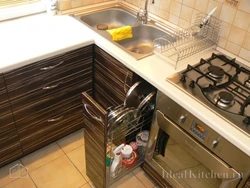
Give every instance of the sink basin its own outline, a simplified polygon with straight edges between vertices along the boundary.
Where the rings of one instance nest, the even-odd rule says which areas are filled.
[[[169,35],[171,39],[171,37],[168,32],[160,28],[153,20],[149,20],[147,24],[141,24],[137,19],[135,15],[136,12],[133,12],[121,7],[114,7],[116,8],[111,8],[100,10],[78,15],[75,18],[92,29],[93,30],[111,42],[125,51],[138,60],[153,54],[154,45],[153,41],[158,38]],[[111,35],[105,30],[110,29],[118,28],[127,25],[132,26],[132,30],[133,38],[126,39],[119,41],[113,41]],[[175,41],[174,37],[171,41]]]
[[[156,38],[159,38],[168,35],[167,33],[155,27],[148,25],[139,25],[132,28],[133,37],[131,38],[119,41],[117,41],[117,43],[125,48],[129,51],[133,53],[139,54],[144,57],[149,55],[153,53],[153,47],[154,49],[153,42]]]
[[[97,29],[104,30],[110,29],[117,28],[127,25],[133,25],[137,23],[137,20],[135,16],[121,9],[109,9],[111,10],[106,10],[99,12],[93,13],[86,15],[81,16],[80,19],[87,24],[92,27]],[[108,27],[103,28],[103,25],[105,25]],[[101,27],[97,27],[100,26],[101,24]]]

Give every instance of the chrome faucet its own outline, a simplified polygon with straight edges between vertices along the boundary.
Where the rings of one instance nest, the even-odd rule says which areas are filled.
[[[148,0],[145,0],[145,4],[144,8],[139,8],[137,14],[137,19],[143,23],[141,24],[146,24],[148,19]],[[154,0],[152,0],[152,4],[154,4]]]

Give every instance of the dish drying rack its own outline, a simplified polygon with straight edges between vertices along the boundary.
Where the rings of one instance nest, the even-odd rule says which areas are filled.
[[[207,16],[207,14],[198,13],[196,17],[194,24],[188,28],[175,31],[171,34],[158,38],[153,41],[154,45],[154,53],[158,55],[169,62],[174,65],[176,69],[180,61],[186,58],[203,51],[215,47],[216,43],[217,43],[221,22],[217,17],[211,16],[204,24],[203,21]]]

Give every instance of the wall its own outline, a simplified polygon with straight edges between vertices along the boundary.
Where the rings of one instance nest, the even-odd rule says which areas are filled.
[[[57,9],[60,10],[66,10],[74,8],[76,8],[80,7],[94,4],[101,3],[109,1],[113,1],[111,0],[58,0],[57,3]]]
[[[226,4],[226,0],[154,0],[155,4],[151,4],[152,0],[149,0],[149,12],[150,12],[183,28],[189,27],[194,19],[196,14],[200,12],[205,13],[209,12],[217,5],[217,9],[214,15],[222,20],[222,24],[218,46],[246,60],[250,62],[250,0],[239,0],[237,7],[234,7],[227,3]],[[142,6],[143,0],[125,0],[125,1],[137,6]]]

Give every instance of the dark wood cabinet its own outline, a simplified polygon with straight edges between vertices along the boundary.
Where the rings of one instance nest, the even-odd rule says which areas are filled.
[[[6,84],[12,110],[21,144],[24,154],[29,153],[66,135],[83,127],[83,123],[81,99],[81,92],[86,91],[91,94],[92,92],[92,75],[93,53],[93,45],[85,47],[27,65],[9,72],[4,73],[4,77]]]
[[[126,96],[128,90],[138,78],[138,76],[120,62],[114,58],[106,52],[97,46],[95,46],[94,63],[93,72],[94,70],[94,81],[93,79],[94,84],[93,93],[95,100],[99,103],[105,108],[112,106],[116,106],[122,104]]]
[[[83,111],[85,129],[84,133],[85,145],[86,167],[86,171],[88,176],[96,187],[106,187],[106,162],[105,164],[106,156],[107,122],[107,111],[94,100],[91,96],[84,92],[82,95],[82,101],[84,110]]]
[[[82,99],[85,133],[85,145],[86,167],[86,173],[96,187],[99,188],[107,187],[132,170],[143,162],[144,156],[138,154],[137,160],[131,168],[122,169],[118,176],[111,175],[110,170],[111,166],[107,164],[108,157],[107,154],[107,148],[119,145],[126,142],[128,145],[131,141],[135,141],[136,132],[137,133],[145,128],[148,122],[151,121],[151,117],[142,122],[141,120],[141,116],[133,120],[121,124],[122,128],[117,131],[112,132],[114,126],[110,126],[108,119],[108,108],[112,106],[114,107],[121,106],[124,102],[128,91],[134,83],[142,79],[126,67],[120,62],[95,45],[93,73],[93,94],[92,96],[85,92],[82,93]],[[135,110],[131,113],[134,118],[134,113],[138,112]],[[124,120],[127,121],[128,117]]]
[[[0,73],[0,115],[1,113],[0,120],[0,166],[7,164],[10,161],[12,161],[20,157],[23,153],[21,147],[14,120],[12,115],[10,106],[6,89],[5,83],[2,75]]]

